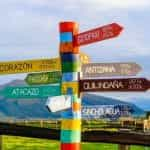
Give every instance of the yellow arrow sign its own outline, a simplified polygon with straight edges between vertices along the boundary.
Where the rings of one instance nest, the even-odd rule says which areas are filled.
[[[53,71],[59,71],[61,70],[60,59],[58,58],[53,58],[51,59],[41,59],[31,60],[15,61],[4,62],[0,62],[0,75],[7,74],[26,73],[31,72],[43,72],[50,71],[48,72]],[[85,64],[85,63],[89,63],[90,61],[89,57],[86,54],[82,53],[81,52],[80,57],[81,62]]]
[[[59,71],[61,70],[60,59],[58,58],[53,58],[51,59],[42,59],[30,60],[16,61],[4,62],[0,62],[0,74],[9,74],[24,73],[33,72],[50,71]]]
[[[91,62],[89,61],[91,61],[89,56],[86,54],[82,52],[80,52],[80,60],[82,64],[86,64]]]

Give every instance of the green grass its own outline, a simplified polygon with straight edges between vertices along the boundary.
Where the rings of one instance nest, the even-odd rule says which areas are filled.
[[[40,139],[19,137],[11,136],[3,136],[3,150],[54,150],[52,149],[56,150],[59,149],[59,142],[55,141],[46,140]]]
[[[2,138],[3,144],[3,150],[59,150],[59,146],[61,144],[57,141],[48,140],[28,138],[21,137],[9,136],[3,136],[3,140]],[[118,150],[118,148],[117,144],[113,144],[99,143],[82,143],[82,150]],[[150,147],[145,147],[135,146],[131,146],[131,150],[150,150]]]

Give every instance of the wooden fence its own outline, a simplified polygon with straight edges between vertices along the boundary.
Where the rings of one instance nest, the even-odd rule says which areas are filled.
[[[124,131],[117,130],[115,131],[102,131],[102,129],[110,126],[113,127],[120,127],[120,124],[116,123],[116,124],[113,123],[105,126],[105,122],[102,126],[102,123],[98,124],[95,123],[93,127],[86,121],[84,122],[83,120],[83,124],[82,141],[87,142],[98,142],[113,143],[118,144],[118,150],[130,150],[130,145],[135,145],[150,146],[150,134],[146,133],[141,130],[143,132]],[[15,122],[11,120],[10,123],[0,123],[0,135],[10,135],[21,136],[37,138],[55,139],[59,140],[60,130],[60,120],[23,120],[15,121]],[[0,138],[0,143],[3,143],[2,142],[2,138]],[[0,145],[0,150],[2,149],[1,144]],[[37,127],[32,127],[35,126]]]

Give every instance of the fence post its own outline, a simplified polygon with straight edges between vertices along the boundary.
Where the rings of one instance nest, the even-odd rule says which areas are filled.
[[[42,129],[43,125],[43,120],[40,120],[40,126]]]
[[[3,144],[2,135],[0,135],[0,150],[4,149],[2,148],[3,146],[2,147]]]
[[[57,119],[55,123],[55,127],[57,130]]]
[[[118,150],[130,150],[130,145],[126,145],[120,144],[118,146]]]
[[[25,126],[27,126],[28,122],[29,121],[25,120],[24,121]]]

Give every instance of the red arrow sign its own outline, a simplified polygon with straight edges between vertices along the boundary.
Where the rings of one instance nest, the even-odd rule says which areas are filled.
[[[117,37],[123,29],[123,27],[122,27],[116,23],[111,23],[113,24],[110,24],[94,29],[84,32],[79,34],[74,37],[74,44],[75,46],[79,46],[89,44],[95,42],[101,41],[107,39]]]
[[[80,80],[79,86],[80,88],[80,92],[99,92],[106,91],[110,92],[113,91],[124,92],[145,91],[149,89],[150,87],[150,81],[144,78],[129,78],[125,79],[97,79],[89,80],[91,79]]]

